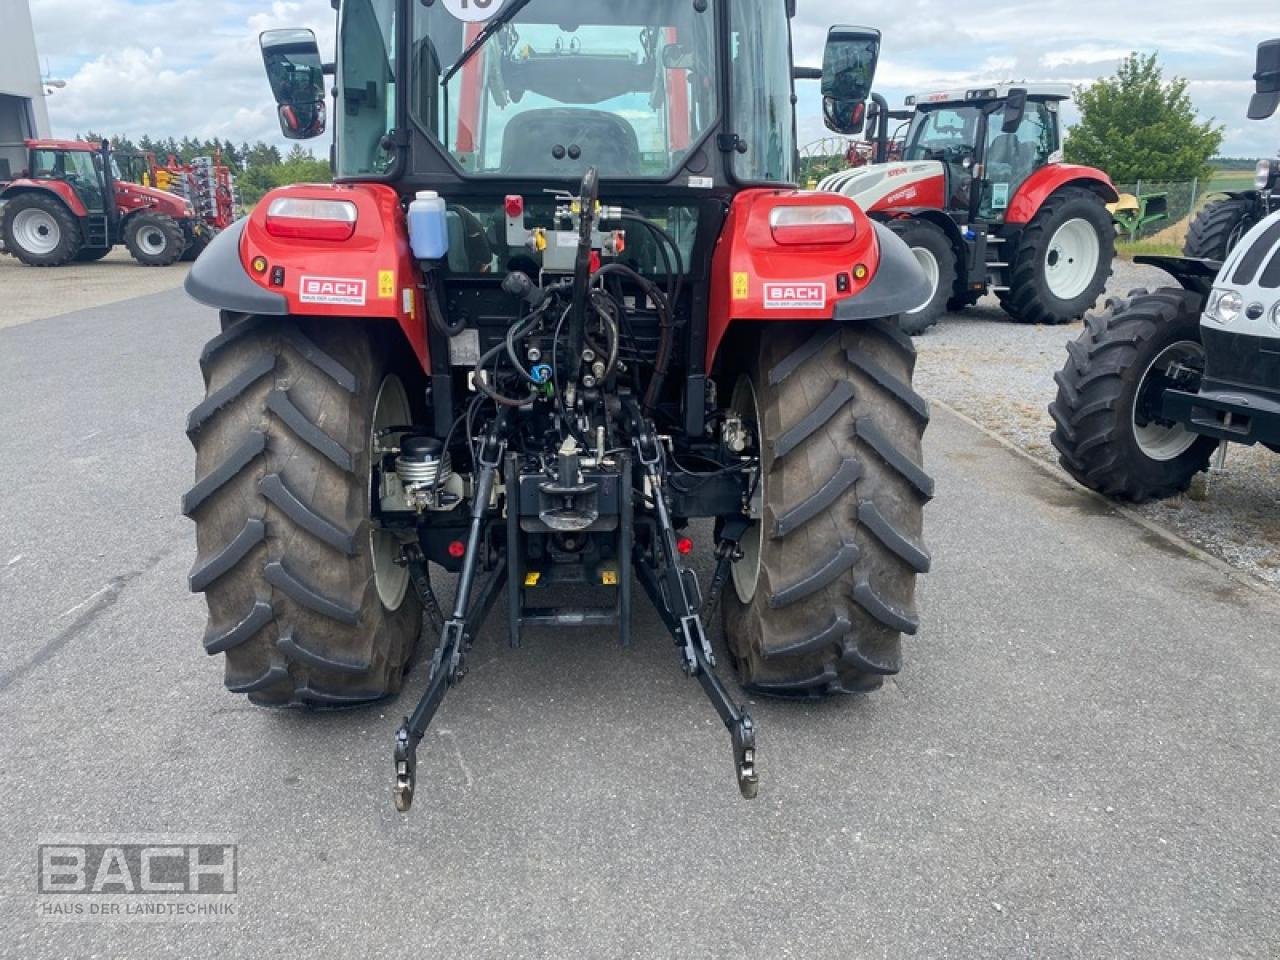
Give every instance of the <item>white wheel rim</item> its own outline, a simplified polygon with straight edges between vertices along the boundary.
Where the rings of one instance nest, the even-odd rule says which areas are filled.
[[[1138,384],[1131,419],[1134,436],[1140,450],[1149,459],[1160,462],[1167,462],[1176,459],[1192,447],[1201,435],[1188,430],[1180,424],[1165,425],[1154,422],[1138,425],[1136,399],[1142,396],[1145,385],[1154,372],[1164,372],[1174,365],[1193,359],[1203,368],[1205,353],[1201,345],[1193,341],[1179,341],[1165,348],[1147,368]]]
[[[937,291],[940,280],[940,268],[937,260],[930,250],[922,247],[912,247],[911,251],[917,262],[924,271],[929,282],[929,295],[919,306],[906,312],[910,315],[919,313],[931,304]]]
[[[1072,300],[1084,293],[1096,274],[1101,247],[1098,236],[1091,223],[1085,219],[1076,218],[1063,223],[1054,234],[1050,242],[1044,265],[1046,282],[1051,293],[1060,300]]]
[[[162,230],[154,226],[144,226],[137,232],[137,243],[141,251],[149,255],[158,255],[163,253],[167,245],[167,240]]]
[[[20,211],[13,218],[12,229],[14,240],[22,249],[32,254],[43,255],[51,253],[58,247],[61,238],[59,225],[56,219],[46,211],[32,208]]]
[[[382,605],[389,611],[398,610],[405,598],[410,582],[410,577],[407,567],[399,563],[402,541],[398,533],[370,525],[370,547],[374,570],[375,585]],[[373,472],[380,431],[387,427],[408,425],[410,421],[409,402],[402,382],[395,375],[388,375],[382,382],[375,403],[370,440],[370,503],[377,494],[373,486]]]
[[[731,574],[734,590],[743,605],[750,604],[756,592],[760,578],[763,537],[763,521],[758,517],[748,528],[739,543],[743,556],[731,566]],[[760,429],[758,407],[754,386],[748,377],[742,376],[735,386],[731,408],[744,422],[744,426],[754,425],[755,448],[761,459],[757,495],[764,504],[764,473],[763,452],[759,439]]]

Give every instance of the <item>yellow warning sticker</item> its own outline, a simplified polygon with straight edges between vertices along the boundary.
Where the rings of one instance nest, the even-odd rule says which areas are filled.
[[[533,571],[526,574],[524,582],[525,587],[536,587],[540,580],[541,575],[540,572]]]
[[[745,300],[749,299],[750,293],[750,283],[748,274],[744,272],[735,272],[733,275],[733,293],[732,295],[734,300]]]
[[[378,297],[382,299],[394,299],[396,295],[395,271],[391,270],[380,270],[378,273]]]
[[[604,570],[601,575],[602,579],[602,585],[607,586],[616,586],[618,583],[618,575],[616,571],[612,570]]]

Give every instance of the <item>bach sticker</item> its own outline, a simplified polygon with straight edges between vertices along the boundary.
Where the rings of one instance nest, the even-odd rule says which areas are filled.
[[[444,0],[445,9],[456,18],[466,22],[484,22],[495,16],[504,5],[504,0]]]
[[[339,305],[355,305],[362,306],[366,304],[366,287],[364,279],[346,278],[316,277],[303,276],[300,281],[299,294],[299,302],[316,304]]]
[[[765,308],[772,310],[820,310],[826,307],[826,286],[821,283],[770,283],[765,285]]]

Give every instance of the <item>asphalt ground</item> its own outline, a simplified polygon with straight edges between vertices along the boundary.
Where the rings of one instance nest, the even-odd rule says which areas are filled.
[[[760,799],[738,800],[727,737],[648,608],[639,603],[633,649],[591,632],[540,633],[512,652],[499,617],[480,636],[466,683],[451,693],[422,748],[417,805],[403,817],[390,804],[392,732],[425,682],[420,668],[400,701],[368,710],[318,715],[258,710],[222,690],[220,661],[202,654],[203,600],[185,591],[194,533],[177,508],[193,470],[183,419],[202,392],[195,358],[217,319],[174,290],[0,331],[0,731],[0,957],[408,957],[1203,958],[1280,956],[1280,801],[1277,796],[1280,599],[1136,523],[939,408],[925,445],[939,491],[926,516],[935,570],[921,580],[922,632],[907,644],[905,671],[876,695],[815,705],[758,702]],[[200,924],[42,918],[36,880],[40,838],[141,833],[222,838],[240,845],[235,917]]]
[[[118,246],[98,262],[69,264],[54,268],[29,267],[11,255],[0,251],[0,329],[76,310],[82,310],[181,286],[190,267],[189,263],[179,262],[166,267],[150,267],[137,264],[123,246]]]

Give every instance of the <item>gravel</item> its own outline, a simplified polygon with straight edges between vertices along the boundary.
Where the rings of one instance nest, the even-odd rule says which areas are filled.
[[[167,267],[147,267],[137,264],[123,247],[117,247],[100,261],[93,263],[72,263],[60,267],[44,268],[26,266],[13,256],[0,252],[0,329],[174,288],[183,283],[190,264],[181,262]]]
[[[1058,463],[1049,438],[1053,425],[1046,408],[1057,393],[1052,377],[1065,360],[1065,344],[1080,335],[1082,323],[1057,327],[1025,326],[1010,322],[992,296],[962,314],[950,314],[917,341],[920,353],[916,382],[923,393],[964,413],[1044,461]],[[1280,588],[1280,457],[1263,448],[1231,447],[1225,474],[1213,474],[1204,500],[1184,496],[1136,508],[1144,516],[1167,527],[1204,550]],[[1123,296],[1137,288],[1153,289],[1174,283],[1164,272],[1117,258],[1106,296]]]

